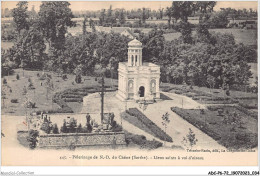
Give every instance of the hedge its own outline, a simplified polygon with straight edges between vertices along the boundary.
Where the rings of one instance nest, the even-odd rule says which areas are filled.
[[[169,142],[173,142],[171,137],[167,134],[153,122],[148,118],[140,111],[136,108],[128,108],[130,109],[125,112],[132,116],[134,116],[142,123],[148,128],[149,128],[155,137],[157,137],[162,140]]]
[[[125,132],[126,136],[126,141],[128,145],[131,142],[139,146],[141,147],[139,148],[146,149],[156,149],[160,147],[162,147],[163,144],[161,142],[154,140],[150,141],[146,139],[146,137],[142,135],[138,135],[127,132]]]

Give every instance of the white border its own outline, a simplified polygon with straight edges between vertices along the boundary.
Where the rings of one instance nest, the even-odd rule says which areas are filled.
[[[245,166],[164,166],[166,167],[160,166],[148,166],[150,167],[144,166],[52,166],[54,167],[48,166],[49,167],[43,166],[22,166],[24,167],[18,166],[1,166],[0,171],[10,173],[7,175],[19,175],[18,173],[24,172],[26,175],[26,172],[34,172],[34,175],[114,175],[112,176],[119,175],[208,175],[208,171],[230,171],[228,172],[235,171],[259,171],[259,162],[260,154],[258,153],[258,166],[253,167]],[[259,12],[260,3],[258,3],[258,18],[259,20],[260,14],[259,16],[260,10]],[[260,24],[258,19],[258,34],[259,36],[259,30]],[[140,0],[143,1],[160,1],[158,0]],[[230,0],[217,0],[220,1],[232,1]],[[260,42],[258,36],[258,46],[259,46]],[[33,0],[36,1],[47,1],[45,0]],[[258,116],[260,115],[259,108],[258,110]],[[114,1],[123,1],[121,0],[111,0]],[[234,1],[243,1],[241,0],[231,0]],[[251,0],[242,0],[245,1],[253,1]],[[258,130],[259,128],[259,120],[258,122]],[[258,142],[260,138],[258,134]],[[125,0],[128,1],[135,1],[133,0]],[[260,68],[258,63],[258,70]],[[258,56],[258,62],[259,60],[259,54]],[[259,144],[258,146],[258,150],[259,152]],[[0,159],[1,157],[1,151],[0,153]],[[76,0],[70,0],[73,1],[78,1]],[[16,0],[9,0],[14,1]],[[89,0],[94,1],[96,0]],[[1,124],[0,127],[1,130]]]

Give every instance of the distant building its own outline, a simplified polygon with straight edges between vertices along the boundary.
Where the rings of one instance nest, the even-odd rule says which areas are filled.
[[[129,48],[128,49],[128,62],[120,62],[118,70],[118,90],[117,97],[123,100],[131,100],[140,101],[144,100],[153,102],[156,99],[160,98],[159,86],[160,76],[160,67],[152,63],[144,63],[142,60],[142,43],[135,39],[128,43]]]
[[[132,29],[129,27],[107,27],[97,26],[96,29],[96,31],[101,32],[109,33],[114,32],[112,33],[117,33],[130,38],[130,39],[134,39],[134,38],[138,37],[138,34],[132,32]]]

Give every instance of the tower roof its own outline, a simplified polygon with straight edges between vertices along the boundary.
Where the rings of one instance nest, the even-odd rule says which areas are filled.
[[[128,46],[139,47],[143,46],[142,45],[142,43],[136,39],[133,40],[128,43]]]

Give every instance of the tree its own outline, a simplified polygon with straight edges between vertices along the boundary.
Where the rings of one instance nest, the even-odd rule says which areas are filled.
[[[105,14],[106,10],[104,9],[102,9],[100,14],[99,21],[100,25],[103,26],[105,22],[105,17],[106,15]]]
[[[176,1],[174,2],[172,2],[171,13],[172,17],[174,17],[172,18],[176,20],[172,22],[174,23],[172,24],[176,23],[177,23],[177,22],[180,18],[180,3]]]
[[[224,11],[222,11],[218,12],[215,16],[213,16],[211,20],[210,18],[210,27],[213,28],[226,28],[229,22],[228,17],[228,13]]]
[[[80,123],[77,128],[76,131],[78,133],[82,133],[83,129],[81,123]]]
[[[60,50],[64,49],[65,39],[65,34],[67,31],[67,27],[71,27],[75,25],[75,23],[71,20],[73,16],[71,9],[69,8],[70,4],[69,2],[63,1],[43,1],[40,7],[39,16],[39,27],[48,43],[49,43],[49,47],[54,49],[54,53],[57,54],[55,50]]]
[[[199,141],[196,139],[196,137],[193,131],[189,128],[189,133],[185,136],[187,137],[183,137],[183,139],[182,143],[188,148],[192,149],[193,146],[197,144],[196,143]]]
[[[28,30],[29,28],[27,9],[28,9],[28,2],[26,1],[22,1],[18,2],[16,6],[18,6],[12,10],[12,14],[16,29],[19,35],[20,35],[21,30],[26,29],[24,30]]]
[[[142,12],[141,18],[143,25],[145,23],[146,19],[146,9],[144,8],[143,7]]]
[[[12,59],[17,65],[21,65],[23,69],[24,68],[27,67],[32,68],[36,68],[40,69],[42,68],[45,56],[45,53],[44,53],[46,46],[45,46],[43,37],[39,31],[35,28],[34,27],[26,31],[20,32],[20,36],[11,49],[14,54],[13,56],[12,54]]]
[[[165,129],[165,134],[166,132],[167,126],[170,122],[169,117],[169,113],[167,112],[164,114],[163,114],[162,118],[163,122],[162,120],[162,125],[163,125]]]
[[[67,124],[66,126],[66,121],[64,119],[63,125],[64,126],[62,126],[60,131],[63,133],[68,133]]]
[[[17,74],[16,77],[17,80],[21,79],[20,78],[19,74]]]
[[[168,27],[170,30],[171,26],[171,20],[173,15],[172,14],[172,7],[167,7],[166,10],[165,14],[166,14],[167,17],[168,15]]]
[[[148,62],[153,61],[151,62],[157,63],[159,62],[162,55],[162,51],[164,50],[165,44],[165,39],[163,35],[163,31],[158,29],[154,29],[148,33],[148,36],[140,36],[140,40],[143,44],[143,60]]]
[[[66,58],[67,63],[63,65],[63,71],[66,72],[71,73],[73,70],[75,74],[80,74],[82,75],[89,74],[93,73],[95,64],[96,64],[97,60],[94,53],[96,49],[96,40],[97,35],[94,33],[87,33],[86,35],[76,36],[69,36],[66,38],[65,49],[63,57]]]
[[[126,21],[125,14],[124,10],[122,9],[119,14],[119,18],[118,16],[119,20],[119,22],[121,25],[125,24]]]
[[[192,33],[191,26],[189,22],[185,22],[181,21],[179,26],[181,35],[181,38],[185,44],[186,43],[191,44],[193,40],[192,37]]]
[[[208,30],[209,26],[210,13],[212,13],[213,9],[216,4],[216,2],[214,1],[197,1],[195,5],[195,10],[200,12],[199,22],[196,32],[197,30],[197,35],[199,39],[203,42],[205,42],[209,43],[211,40],[211,36]]]
[[[59,130],[57,124],[55,122],[53,129],[53,134],[59,134]]]
[[[87,31],[86,30],[86,25],[87,19],[88,18],[84,17],[82,28],[83,35],[85,35]]]
[[[94,33],[96,32],[95,23],[91,18],[89,21],[89,25],[92,30],[93,34]]]

